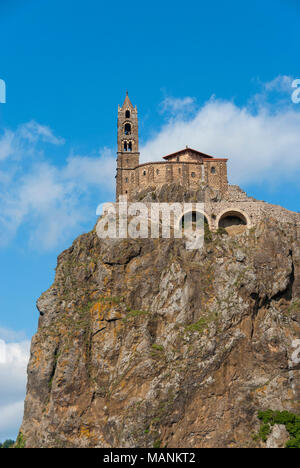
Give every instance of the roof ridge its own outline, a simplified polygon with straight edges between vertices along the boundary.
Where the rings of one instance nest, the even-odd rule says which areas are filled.
[[[162,157],[165,159],[167,159],[178,154],[180,154],[184,152],[189,151],[196,153],[202,156],[203,157],[208,158],[215,159],[214,156],[209,155],[200,151],[194,149],[187,146],[187,147],[183,149],[167,155]]]

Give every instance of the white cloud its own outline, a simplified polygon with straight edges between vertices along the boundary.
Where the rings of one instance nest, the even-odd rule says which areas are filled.
[[[288,93],[290,94],[292,83],[294,79],[290,76],[284,75],[280,75],[270,81],[264,84],[264,87],[266,91],[274,91]]]
[[[65,139],[56,137],[53,132],[48,126],[44,126],[34,121],[31,121],[27,123],[20,126],[19,131],[19,135],[21,139],[26,139],[31,143],[36,142],[39,140],[56,145],[60,145],[65,143]]]
[[[7,342],[20,341],[24,341],[26,337],[25,332],[23,331],[17,331],[9,329],[2,327],[0,327],[0,339],[1,339]]]
[[[160,160],[162,156],[183,148],[187,145],[200,151],[219,157],[229,157],[229,182],[239,184],[263,182],[270,185],[280,179],[292,179],[298,183],[300,166],[300,106],[292,105],[272,108],[260,106],[254,113],[251,105],[240,107],[232,102],[215,99],[211,99],[198,109],[194,115],[188,119],[180,117],[168,121],[154,137],[141,148],[142,162],[154,160]]]
[[[3,442],[8,439],[16,440],[20,426],[21,426],[22,419],[24,407],[24,399],[20,400],[20,401],[13,403],[9,405],[3,406],[0,405],[0,441]]]
[[[21,232],[23,236],[31,245],[40,249],[51,249],[78,234],[87,221],[92,225],[98,204],[104,199],[114,198],[116,158],[112,149],[104,148],[98,154],[86,155],[71,154],[65,158],[65,164],[59,166],[52,163],[52,154],[44,152],[53,150],[63,143],[63,139],[56,137],[49,128],[32,121],[18,127],[17,131],[5,130],[0,137],[0,246],[5,245]],[[280,76],[262,86],[262,91],[251,99],[245,106],[238,106],[234,102],[212,98],[200,107],[190,95],[183,98],[165,97],[161,106],[166,118],[165,123],[141,148],[141,162],[160,160],[165,155],[185,147],[186,145],[215,156],[229,158],[229,179],[231,183],[243,184],[260,183],[271,185],[280,180],[290,180],[299,185],[300,153],[300,107],[291,102],[291,77]],[[46,147],[45,142],[53,145]]]
[[[103,190],[112,191],[115,171],[115,157],[109,149],[104,148],[102,152],[93,157],[89,156],[70,156],[67,160],[65,165],[60,167],[56,166],[47,159],[39,144],[46,141],[56,145],[62,144],[63,140],[55,137],[48,127],[44,127],[34,122],[18,127],[17,132],[5,131],[0,139],[0,156],[3,160],[0,166],[0,199],[2,208],[0,214],[0,245],[5,245],[12,240],[21,228],[27,227],[29,233],[28,238],[31,245],[43,249],[50,249],[57,246],[60,241],[66,240],[67,236],[78,234],[78,228],[91,219],[100,200],[95,198],[91,203],[89,196],[94,189],[96,196]]]
[[[26,340],[8,343],[2,339],[0,339],[0,425],[0,441],[7,438],[16,437],[22,420],[23,412],[23,408],[26,386],[26,370],[29,357],[30,342]],[[10,331],[5,331],[7,335],[14,333]],[[1,329],[3,334],[4,329]]]
[[[260,91],[249,99],[249,109],[255,112],[256,109],[259,108],[267,110],[271,112],[275,109],[277,109],[291,105],[291,100],[293,77],[286,75],[279,75],[272,80],[268,82],[259,82]]]
[[[97,157],[77,156],[71,156],[68,158],[66,167],[64,168],[63,175],[66,179],[72,180],[77,183],[83,184],[87,188],[90,184],[95,185],[100,185],[105,188],[111,190],[116,168],[116,157],[113,151],[105,147]]]
[[[180,114],[184,113],[189,112],[194,109],[195,99],[191,97],[177,98],[169,96],[168,96],[162,101],[161,106],[161,112],[164,113],[164,112],[171,113],[172,115],[180,113]]]
[[[39,142],[49,143],[55,145],[60,145],[64,144],[64,139],[55,136],[53,132],[49,127],[41,125],[33,120],[27,123],[20,125],[15,132],[5,128],[2,135],[0,138],[0,162],[10,157],[14,160],[22,158],[22,160],[26,156],[38,153],[40,156],[42,152],[37,152],[35,145]]]
[[[0,140],[0,161],[5,159],[12,155],[14,151],[13,147],[14,133],[8,130],[5,130],[3,135],[1,139]]]

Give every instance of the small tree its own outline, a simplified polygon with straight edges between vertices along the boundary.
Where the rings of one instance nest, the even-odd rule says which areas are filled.
[[[11,439],[9,439],[5,440],[1,445],[0,443],[0,448],[10,448],[14,445],[15,441]]]

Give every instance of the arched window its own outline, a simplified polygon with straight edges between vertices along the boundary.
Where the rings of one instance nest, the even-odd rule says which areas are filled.
[[[192,172],[191,174],[191,178],[192,176],[194,178],[196,174],[194,173],[196,172]]]
[[[124,151],[127,151],[128,147],[127,149],[127,143],[125,140],[124,145]]]
[[[125,181],[127,184],[128,182],[128,178],[126,176]]]
[[[128,110],[126,110],[125,114],[125,118],[130,118],[130,111]]]
[[[131,140],[128,144],[128,151],[132,151],[132,143]]]
[[[211,167],[211,173],[214,174],[216,173],[216,168],[215,167]]]
[[[124,127],[124,131],[125,135],[127,135],[131,134],[131,125],[128,123],[126,123]]]
[[[159,170],[157,168],[156,172],[157,176],[159,174]]]
[[[146,176],[146,170],[144,170],[143,173],[144,176]]]

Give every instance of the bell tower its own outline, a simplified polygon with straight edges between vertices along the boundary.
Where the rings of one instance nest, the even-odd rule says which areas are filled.
[[[118,135],[117,139],[118,147],[117,156],[116,195],[117,202],[120,195],[130,194],[135,185],[135,172],[134,170],[139,164],[138,135],[138,121],[137,108],[133,106],[128,96],[128,92],[126,92],[126,96],[122,107],[118,106],[118,120],[117,124],[118,128]]]

